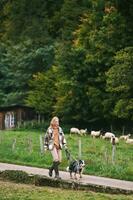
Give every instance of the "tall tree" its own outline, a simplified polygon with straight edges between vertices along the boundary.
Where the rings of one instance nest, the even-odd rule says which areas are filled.
[[[31,79],[33,74],[38,72],[40,71],[42,72],[48,70],[53,63],[54,57],[54,51],[52,46],[46,46],[38,48],[33,46],[31,41],[26,41],[28,42],[18,44],[13,46],[14,45],[9,44],[6,47],[6,53],[3,54],[3,57],[1,65],[2,67],[0,71],[2,72],[1,85],[3,82],[3,90],[5,94],[6,97],[4,101],[5,104],[20,103],[24,103],[24,99],[27,95],[27,92],[29,88],[28,85],[29,80]]]
[[[64,99],[64,106],[69,105],[74,109],[70,110],[67,110],[67,116],[71,116],[72,119],[77,123],[81,122],[82,123],[101,122],[101,119],[105,121],[104,106],[104,101],[107,97],[106,90],[105,91],[106,81],[105,72],[110,68],[113,62],[113,57],[116,51],[120,50],[124,46],[126,45],[125,28],[126,27],[124,18],[120,14],[114,6],[109,6],[109,10],[105,9],[105,3],[103,0],[102,4],[97,3],[94,1],[91,8],[82,18],[79,28],[75,31],[74,35],[75,37],[71,46],[68,46],[65,51],[61,49],[60,58],[61,58],[59,62],[62,68],[62,73],[67,74],[66,79],[68,81],[71,83],[71,93],[70,90],[70,86],[67,92],[71,94],[71,98]],[[120,43],[119,37],[123,38]],[[60,104],[60,100],[56,105]],[[72,107],[71,102],[73,102],[73,107]],[[64,108],[64,115],[66,114]],[[65,99],[67,102],[66,104]]]
[[[30,89],[28,97],[26,99],[26,104],[35,108],[35,109],[38,113],[42,113],[45,115],[45,119],[47,119],[51,117],[54,111],[54,106],[56,102],[56,94],[57,88],[56,84],[58,80],[58,69],[56,66],[52,66],[48,71],[41,73],[34,74],[32,79],[30,81]]]
[[[109,91],[111,95],[110,98],[109,102],[110,101],[112,100],[112,104],[114,105],[112,108],[112,115],[114,115],[118,118],[128,120],[133,120],[133,66],[133,47],[128,47],[126,48],[121,50],[117,52],[115,57],[114,60],[115,61],[113,66],[111,67],[107,73],[107,91]],[[113,99],[112,97],[113,95]]]
[[[33,40],[35,41],[33,42],[47,44],[52,42],[52,38],[50,37],[48,29],[49,29],[49,22],[50,20],[53,16],[55,12],[59,10],[63,2],[63,0],[53,1],[55,0],[49,0],[45,1],[41,0],[30,0],[32,1],[20,0],[17,1],[15,0],[11,1],[7,1],[4,5],[2,10],[4,19],[2,24],[3,32],[2,39],[5,40],[9,39],[15,42],[19,42],[21,40],[29,38]]]

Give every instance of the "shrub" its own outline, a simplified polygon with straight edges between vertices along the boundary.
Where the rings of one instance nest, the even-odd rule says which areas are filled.
[[[31,178],[26,172],[17,170],[6,170],[1,172],[0,173],[0,177],[4,179],[17,182],[24,183],[30,183],[31,182]]]

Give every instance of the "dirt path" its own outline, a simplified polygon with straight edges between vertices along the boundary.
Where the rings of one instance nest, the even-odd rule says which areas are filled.
[[[82,175],[84,176],[79,180],[75,180],[81,184],[86,185],[91,185],[102,186],[106,188],[107,187],[123,190],[132,191],[133,193],[133,182],[129,181],[120,180],[109,178],[86,175]],[[24,166],[11,164],[4,163],[0,163],[0,171],[11,170],[21,170],[27,172],[28,174],[41,175],[48,176],[48,169],[39,168],[35,167]],[[69,174],[68,172],[60,171],[60,175],[63,180],[68,181],[72,181],[69,176]]]

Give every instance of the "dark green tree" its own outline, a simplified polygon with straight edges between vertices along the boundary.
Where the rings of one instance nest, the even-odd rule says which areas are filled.
[[[28,83],[29,81],[32,77],[32,75],[40,71],[42,72],[48,70],[53,63],[54,57],[54,51],[52,46],[46,46],[38,48],[36,46],[36,48],[32,45],[31,41],[27,41],[27,42],[15,45],[14,46],[10,44],[11,45],[6,46],[6,51],[3,55],[1,66],[2,66],[1,71],[2,76],[1,79],[1,84],[3,84],[3,90],[5,98],[4,99],[4,104],[7,105],[20,103],[24,103],[24,99],[27,95],[27,93],[29,89]]]
[[[59,53],[59,63],[61,66],[61,73],[66,75],[65,79],[67,84],[70,84],[65,94],[70,94],[70,97],[63,98],[62,104],[64,106],[60,107],[61,103],[60,101],[57,101],[57,108],[60,108],[62,115],[67,116],[68,119],[73,119],[73,122],[78,123],[85,124],[94,122],[98,124],[98,121],[101,125],[101,121],[105,121],[105,108],[104,101],[108,98],[105,87],[106,87],[106,80],[105,73],[111,66],[113,62],[113,57],[116,51],[120,50],[125,44],[126,38],[125,29],[126,25],[124,19],[114,6],[110,7],[110,11],[105,10],[105,3],[104,1],[100,4],[93,2],[90,11],[83,16],[81,22],[78,29],[74,31],[74,36],[73,43],[69,46],[66,45],[65,48],[61,48],[61,53]],[[123,38],[120,43],[119,37]],[[60,90],[63,91],[62,85]],[[65,91],[65,84],[64,89]]]
[[[128,47],[124,49],[117,52],[115,57],[114,60],[115,61],[114,64],[109,70],[106,74],[107,74],[107,91],[109,91],[111,95],[110,98],[110,102],[112,99],[112,104],[114,105],[112,108],[112,115],[116,116],[118,118],[128,120],[133,120],[133,66],[133,47]],[[113,96],[114,98],[111,97]]]
[[[26,99],[26,104],[35,108],[36,111],[41,114],[41,113],[44,114],[45,118],[45,119],[49,119],[52,115],[54,111],[54,107],[56,103],[57,87],[56,83],[59,81],[58,78],[58,69],[56,66],[52,66],[48,71],[41,73],[34,74],[32,80],[30,80],[30,91],[28,92],[28,96]]]

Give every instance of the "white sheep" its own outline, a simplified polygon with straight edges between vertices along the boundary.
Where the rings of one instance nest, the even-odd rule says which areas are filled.
[[[101,135],[101,131],[91,131],[91,135],[93,138],[98,137]]]
[[[132,135],[130,134],[126,135],[119,136],[121,137],[119,138],[125,140],[130,139],[128,138]]]
[[[82,135],[86,135],[87,131],[87,129],[80,129],[80,134]]]
[[[129,137],[126,141],[127,144],[133,144],[133,139],[129,139]]]
[[[115,137],[115,135],[114,134],[110,132],[106,132],[104,136],[101,137],[104,139],[112,139],[110,138]]]
[[[116,137],[112,136],[110,141],[112,145],[113,144],[117,144],[119,143],[119,141],[118,137]],[[114,142],[115,143],[113,143],[113,142]]]
[[[79,134],[80,136],[80,130],[77,128],[71,128],[70,130],[70,134],[75,133],[75,134]]]

